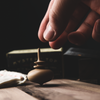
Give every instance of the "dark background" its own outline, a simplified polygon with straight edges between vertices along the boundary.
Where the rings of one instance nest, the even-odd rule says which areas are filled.
[[[2,1],[1,6],[1,31],[0,42],[1,58],[0,62],[3,67],[5,68],[7,66],[6,59],[6,53],[12,50],[19,49],[28,49],[42,47],[49,47],[48,43],[43,43],[39,40],[37,35],[39,26],[41,21],[44,16],[48,6],[50,0],[16,0],[4,0],[6,1]],[[84,48],[97,49],[98,51],[99,47],[99,43],[95,42],[92,38],[84,45],[79,48]],[[64,49],[65,51],[70,47],[76,47],[78,46],[73,45],[68,42],[64,45]]]
[[[43,43],[39,40],[37,35],[39,26],[42,19],[43,18],[48,6],[49,0],[17,0],[4,0],[6,1],[2,1],[1,14],[2,15],[1,22],[2,22],[1,25],[2,25],[1,28],[0,46],[1,54],[1,65],[6,67],[6,53],[12,50],[19,49],[28,49],[42,47],[49,47],[48,43]]]

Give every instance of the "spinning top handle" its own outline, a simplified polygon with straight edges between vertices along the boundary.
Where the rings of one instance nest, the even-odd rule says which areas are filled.
[[[38,54],[37,52],[38,60],[39,62],[40,60],[40,48],[38,48]]]

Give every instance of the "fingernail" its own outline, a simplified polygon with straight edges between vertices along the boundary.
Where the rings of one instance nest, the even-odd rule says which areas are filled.
[[[55,33],[51,26],[49,24],[44,32],[43,36],[45,40],[49,41],[53,40],[54,36],[55,38]]]
[[[96,29],[95,27],[96,33],[100,34],[100,20],[98,20],[96,24]]]

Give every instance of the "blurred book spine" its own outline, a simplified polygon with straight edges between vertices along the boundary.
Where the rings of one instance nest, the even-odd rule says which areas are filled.
[[[6,54],[7,58],[7,66],[8,64],[7,69],[9,70],[21,72],[27,74],[30,70],[35,69],[32,67],[36,64],[33,63],[37,60],[37,51],[39,50],[35,49],[26,49],[28,50],[24,49],[26,50],[15,50],[11,51]],[[41,48],[41,60],[43,60],[47,62],[48,64],[49,65],[45,68],[51,69],[54,73],[54,78],[63,78],[64,76],[64,72],[63,59],[62,48],[55,50],[51,48]]]

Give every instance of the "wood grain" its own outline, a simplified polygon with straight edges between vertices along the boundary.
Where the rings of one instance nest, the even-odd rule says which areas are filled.
[[[29,95],[19,89],[15,87],[11,88],[8,88],[0,89],[0,100],[39,100],[37,99],[36,98]]]
[[[100,86],[98,85],[91,84],[83,82],[71,80],[65,79],[56,79],[51,81],[50,81],[46,83],[42,86],[39,85],[35,83],[29,82],[27,81],[23,86],[19,86],[17,87],[29,94],[35,97],[39,98],[39,100],[100,100]]]

